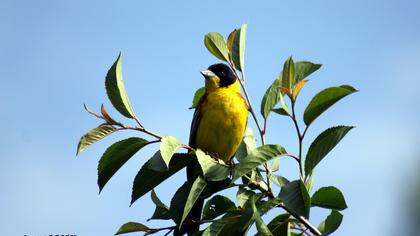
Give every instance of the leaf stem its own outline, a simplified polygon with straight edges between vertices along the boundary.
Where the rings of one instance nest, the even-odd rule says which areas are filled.
[[[314,234],[317,235],[322,235],[322,233],[314,226],[305,218],[303,216],[299,216],[290,211],[282,202],[281,204],[277,205],[280,207],[290,214],[295,218],[298,220]]]
[[[160,142],[162,140],[158,139],[156,140],[155,140],[147,142],[147,145]]]
[[[281,156],[287,156],[291,157],[299,163],[299,158],[296,156],[292,154],[284,154]]]
[[[135,115],[133,119],[137,122],[136,123],[142,128],[144,128],[144,127],[136,116]]]
[[[185,144],[182,144],[181,147],[186,149],[190,151],[194,151],[195,150],[191,147]]]

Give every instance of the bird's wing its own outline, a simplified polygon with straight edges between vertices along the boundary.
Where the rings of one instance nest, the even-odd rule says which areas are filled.
[[[205,100],[207,96],[204,94],[200,99],[194,113],[193,118],[191,124],[189,142],[189,146],[193,148],[196,148],[196,135],[201,118],[201,106],[202,104]]]

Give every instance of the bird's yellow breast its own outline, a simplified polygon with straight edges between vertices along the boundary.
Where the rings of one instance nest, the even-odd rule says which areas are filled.
[[[196,146],[204,151],[209,153],[227,162],[231,159],[237,150],[242,140],[247,121],[248,111],[246,104],[240,93],[238,82],[234,82],[236,83],[226,88],[221,88],[208,92],[207,92],[205,100],[200,104],[200,121],[196,135]]]

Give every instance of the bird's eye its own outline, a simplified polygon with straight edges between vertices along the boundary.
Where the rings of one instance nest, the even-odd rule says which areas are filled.
[[[220,74],[220,76],[223,76],[221,77],[225,76],[226,73],[223,71],[221,71]]]

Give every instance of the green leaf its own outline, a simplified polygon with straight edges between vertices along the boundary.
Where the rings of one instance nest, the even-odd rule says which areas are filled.
[[[290,56],[286,61],[284,64],[282,74],[282,87],[286,88],[290,90],[292,89],[294,85],[295,71],[294,63],[292,57]]]
[[[150,191],[162,182],[180,170],[188,165],[190,161],[194,159],[194,156],[190,154],[186,154],[176,153],[171,159],[170,165],[168,171],[158,171],[149,169],[150,160],[145,163],[140,170],[136,176],[134,180],[133,187],[131,205],[138,199],[148,192]]]
[[[238,31],[238,29],[234,29],[229,35],[226,43],[227,45],[227,47],[230,53],[231,51],[231,54],[233,50],[233,46],[236,35]]]
[[[178,226],[181,226],[183,222],[204,189],[207,184],[205,180],[199,176],[194,180],[190,180],[184,183],[176,192],[171,201],[170,208],[171,216],[172,218]]]
[[[327,186],[329,187],[323,187],[319,189],[319,190],[315,192],[311,199],[311,202],[312,206],[318,206],[324,208],[335,210],[343,210],[347,208],[347,206],[343,195],[340,190],[332,186]]]
[[[272,175],[274,174],[270,175],[270,180],[274,183],[280,187],[283,187],[289,183],[290,182],[287,178],[277,175]]]
[[[76,156],[88,147],[114,132],[117,130],[114,126],[106,124],[101,124],[101,125],[91,130],[86,134],[82,136],[78,144]]]
[[[303,233],[293,232],[289,232],[289,236],[305,236],[305,234]]]
[[[265,214],[272,209],[276,207],[282,202],[280,198],[276,197],[269,199],[266,201],[257,202],[257,207],[260,213],[260,215],[264,215]]]
[[[148,141],[144,139],[135,137],[129,138],[115,143],[108,148],[102,156],[99,162],[98,167],[98,185],[101,192],[105,185],[114,174],[132,157],[135,153],[148,144]]]
[[[220,235],[222,236],[227,234],[223,234],[224,232],[229,231],[230,228],[234,228],[240,220],[240,219],[245,217],[252,218],[252,214],[249,214],[247,210],[239,209],[232,209],[227,212],[221,219],[215,221],[208,226],[204,231],[202,235],[205,236],[216,236]],[[233,232],[228,232],[230,233],[226,235],[233,235]],[[248,214],[243,214],[245,213],[243,212],[248,213]]]
[[[167,168],[169,168],[169,164],[171,159],[173,155],[176,151],[181,145],[181,143],[176,137],[172,136],[166,136],[162,137],[160,145],[160,153],[162,158],[165,163]]]
[[[287,116],[289,116],[290,115],[288,111],[288,110],[285,109],[280,107],[281,108],[278,108],[272,109],[272,111],[280,115]]]
[[[215,221],[207,227],[203,233],[203,236],[234,235],[246,235],[246,233],[249,228],[254,221],[254,216],[255,214],[254,207],[252,207],[259,195],[255,196],[251,194],[249,198],[243,208],[230,209],[221,219]]]
[[[127,233],[138,232],[143,232],[150,233],[154,232],[154,230],[140,223],[134,222],[128,222],[121,226],[117,232],[116,231],[115,235],[125,234]]]
[[[324,236],[328,235],[332,233],[338,229],[342,221],[343,217],[344,216],[337,211],[333,210],[332,210],[330,215],[323,221],[320,223],[318,227],[317,227],[322,234]]]
[[[205,87],[200,87],[202,88],[197,89],[194,95],[191,107],[188,109],[193,109],[197,108],[199,102],[202,96],[204,95],[206,91]]]
[[[151,193],[151,198],[153,202],[156,206],[153,216],[148,220],[155,219],[162,219],[166,220],[167,219],[171,219],[169,208],[159,199],[154,190],[152,190]]]
[[[242,182],[247,185],[248,185],[248,187],[255,190],[255,189],[259,189],[268,190],[268,186],[267,185],[264,181],[264,179],[261,173],[258,169],[255,169],[246,175],[247,176],[250,178],[246,178],[245,176],[242,176]]]
[[[319,69],[322,65],[320,64],[315,64],[311,62],[307,61],[300,61],[294,63],[295,73],[295,79],[294,83],[296,84],[311,74]]]
[[[233,217],[236,215],[229,217],[229,212],[225,215],[227,220],[228,219],[229,219],[222,229],[218,235],[246,235],[246,233],[249,229],[249,227],[253,224],[254,220],[254,213],[255,215],[254,209],[251,205],[251,204],[255,204],[255,199],[258,197],[254,196],[251,196],[247,203],[245,204],[244,209],[241,209],[241,212],[239,216],[237,214],[235,218]]]
[[[150,170],[161,171],[159,172],[167,171],[168,169],[165,162],[164,161],[161,154],[160,150],[159,150],[149,159],[149,163],[148,167]]]
[[[201,195],[202,198],[207,198],[214,194],[214,193],[222,191],[222,190],[234,187],[234,185],[232,185],[232,182],[230,178],[225,179],[220,181],[210,181],[208,182],[206,187],[203,191]]]
[[[171,219],[171,215],[169,210],[156,206],[155,210],[151,218],[150,218],[146,221],[155,220],[167,220]]]
[[[235,208],[235,204],[227,197],[220,195],[216,195],[211,198],[211,199],[207,201],[203,209],[203,215],[202,219],[205,220],[212,220],[225,213],[230,209],[231,209]]]
[[[305,161],[305,173],[310,174],[317,164],[334,148],[347,133],[349,131],[354,127],[350,126],[337,126],[328,129],[324,131],[313,141],[308,150]]]
[[[167,209],[169,209],[158,197],[153,189],[152,188],[151,195],[151,199],[153,203],[157,206]]]
[[[218,58],[223,61],[229,61],[229,54],[227,46],[225,41],[222,35],[216,32],[211,32],[207,34],[206,34],[204,39],[204,43],[209,52],[211,53]]]
[[[122,77],[122,65],[121,61],[122,57],[121,51],[119,55],[115,62],[109,70],[106,76],[105,83],[106,90],[108,97],[112,104],[115,108],[117,110],[123,115],[128,118],[134,118],[135,116],[134,111],[133,111],[127,94],[125,88]]]
[[[343,85],[338,87],[331,87],[323,90],[314,96],[306,108],[304,112],[304,123],[309,126],[315,119],[330,107],[338,101],[348,95],[358,91],[352,87],[348,85]]]
[[[277,216],[270,221],[267,226],[272,233],[273,235],[282,236],[289,236],[290,223],[289,222],[290,215],[286,213],[287,214],[281,214]]]
[[[282,188],[280,192],[279,197],[283,202],[286,207],[292,212],[297,215],[307,218],[309,217],[310,205],[310,198],[305,186],[301,180],[296,180],[291,182]]]
[[[204,153],[202,150],[198,149],[197,151],[196,149],[196,156],[199,164],[201,168],[205,179],[211,181],[219,181],[228,178],[229,172],[229,167],[221,160],[217,161],[210,156]]]
[[[279,170],[280,164],[280,157],[277,157],[273,159],[271,167],[271,172],[275,172]]]
[[[235,168],[234,171],[233,180],[235,180],[248,173],[255,168],[261,164],[273,158],[281,155],[286,153],[286,151],[282,146],[278,145],[263,145],[251,151],[251,153],[245,158],[240,162],[238,164]]]
[[[256,141],[254,134],[254,132],[252,128],[247,127],[245,131],[245,134],[243,139],[236,153],[236,157],[238,161],[242,161],[251,151],[255,149],[257,144]]]
[[[237,201],[240,207],[244,208],[246,202],[248,202],[252,195],[253,197],[256,193],[251,190],[246,189],[242,187],[239,187],[238,191],[236,195]]]
[[[314,170],[312,170],[311,174],[308,175],[308,179],[305,181],[305,185],[309,193],[311,193],[314,183]]]
[[[284,101],[283,96],[284,96],[280,89],[282,85],[282,74],[280,74],[273,82],[267,90],[264,95],[261,104],[261,112],[262,116],[266,119],[268,118],[269,114],[274,108],[277,103],[280,102],[281,107],[282,111],[278,110],[280,109],[275,109],[276,113],[281,113],[283,112],[283,110],[286,115],[289,113],[286,105]]]
[[[235,68],[239,70],[239,71],[243,71],[244,69],[244,64],[245,46],[247,25],[243,24],[240,29],[237,29],[233,40],[231,55],[232,55],[232,60],[235,66]]]
[[[262,236],[273,236],[266,224],[264,222],[257,208],[256,207],[255,202],[251,202],[251,206],[253,210],[254,214],[254,218],[256,225],[256,226],[258,233],[257,235]]]

